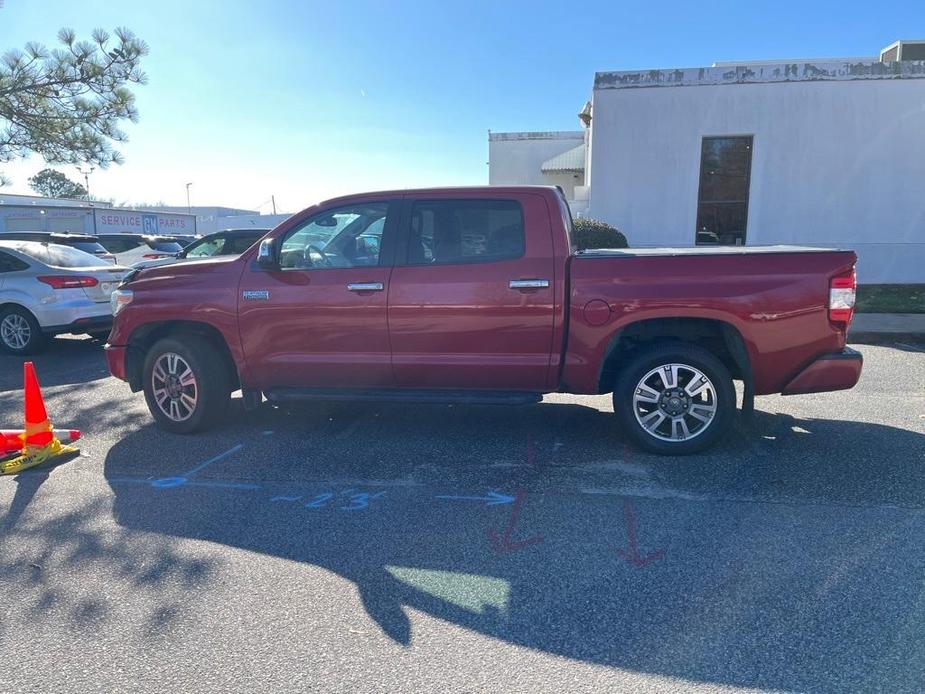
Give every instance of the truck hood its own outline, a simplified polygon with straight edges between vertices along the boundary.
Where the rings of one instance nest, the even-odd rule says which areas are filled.
[[[231,266],[239,262],[243,262],[240,256],[219,256],[213,258],[189,260],[139,268],[135,269],[128,281],[132,284],[144,282],[155,282],[159,285],[167,281],[174,280],[183,281],[210,276],[213,281],[218,281],[218,275],[227,275],[229,282],[237,283],[238,273]]]

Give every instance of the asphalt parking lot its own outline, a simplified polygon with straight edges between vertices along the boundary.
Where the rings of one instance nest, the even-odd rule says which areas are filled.
[[[336,404],[242,412],[238,402],[227,424],[203,436],[178,437],[155,430],[140,396],[108,376],[99,342],[68,337],[34,360],[55,426],[82,428],[81,458],[0,479],[0,691],[606,691],[726,690],[923,691],[925,673],[925,344],[860,346],[866,361],[861,383],[854,391],[796,398],[760,397],[755,418],[708,455],[679,459],[651,457],[628,447],[611,419],[609,398],[549,397],[541,404],[517,407]],[[0,356],[0,427],[20,426],[21,360]]]

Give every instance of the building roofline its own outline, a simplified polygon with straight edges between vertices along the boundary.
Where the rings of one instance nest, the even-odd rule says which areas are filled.
[[[578,130],[576,131],[536,131],[514,132],[493,132],[489,131],[489,141],[509,141],[532,140],[584,140],[584,131]]]
[[[594,90],[658,87],[707,86],[738,84],[783,83],[815,81],[855,81],[901,79],[925,79],[925,61],[909,61],[887,62],[873,61],[856,63],[840,61],[836,62],[819,62],[756,64],[741,64],[735,66],[601,72],[595,73]]]

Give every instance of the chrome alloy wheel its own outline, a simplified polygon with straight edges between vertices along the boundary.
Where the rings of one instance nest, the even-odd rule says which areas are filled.
[[[6,346],[12,349],[20,350],[24,349],[30,340],[32,331],[28,321],[25,317],[16,313],[9,313],[0,323],[0,338]]]
[[[685,364],[672,363],[662,365],[649,371],[637,384],[633,398],[634,413],[638,422],[649,435],[664,441],[687,441],[700,435],[711,425],[717,410],[717,398],[715,386],[706,375],[696,368]]]
[[[177,353],[167,352],[158,357],[152,370],[152,390],[157,405],[163,414],[175,422],[181,422],[190,418],[195,411],[199,396],[199,387],[194,373],[184,358]]]

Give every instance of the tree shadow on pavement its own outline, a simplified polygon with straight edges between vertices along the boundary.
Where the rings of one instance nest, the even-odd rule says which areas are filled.
[[[75,504],[69,495],[66,499],[44,496],[42,514],[25,514],[15,506],[8,511],[0,538],[0,580],[6,588],[5,608],[0,617],[0,638],[8,641],[5,651],[14,652],[13,642],[29,649],[44,634],[54,634],[62,621],[74,631],[73,638],[92,633],[96,637],[123,643],[161,637],[183,611],[189,611],[199,591],[210,581],[216,569],[215,562],[175,551],[176,540],[162,536],[141,534],[127,529],[112,529],[109,498],[102,494]],[[19,475],[19,484],[29,488],[48,476],[48,472]]]
[[[581,661],[715,684],[794,690],[822,690],[842,681],[859,688],[904,689],[921,670],[922,586],[925,575],[922,510],[925,497],[924,435],[910,431],[866,423],[757,414],[750,431],[741,431],[710,455],[668,460],[626,451],[607,414],[575,405],[547,403],[499,412],[490,407],[393,407],[307,408],[288,414],[266,411],[239,417],[204,441],[214,449],[242,441],[244,449],[196,475],[199,482],[159,488],[149,482],[194,469],[187,438],[158,437],[159,459],[140,465],[156,436],[147,426],[111,448],[104,469],[115,496],[113,515],[126,532],[199,539],[323,568],[356,583],[367,615],[396,643],[410,645],[416,639],[410,608],[497,639]],[[477,496],[520,488],[526,497],[512,540],[542,536],[543,541],[500,554],[486,536],[512,525],[512,506],[440,500],[437,495]],[[873,452],[886,450],[918,454],[918,459],[871,459]],[[620,557],[636,541],[641,555],[658,559],[635,564]],[[353,512],[356,493],[383,493]]]

